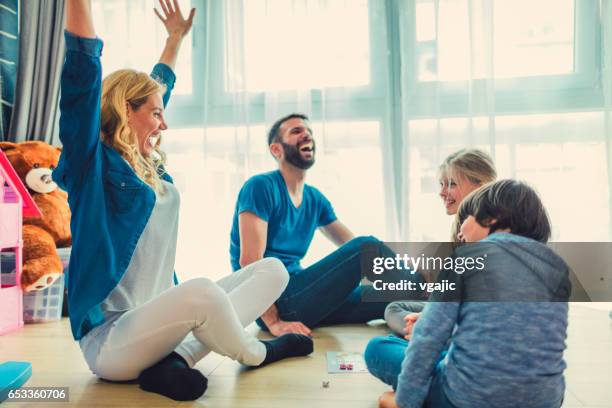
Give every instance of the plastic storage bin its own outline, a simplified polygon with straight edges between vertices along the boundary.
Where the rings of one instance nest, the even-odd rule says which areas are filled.
[[[43,290],[24,293],[23,298],[23,319],[25,323],[42,323],[60,320],[62,316],[62,308],[64,293],[64,274],[49,287]]]
[[[64,294],[64,275],[62,275],[51,286],[44,290],[28,292],[23,292],[23,323],[42,323],[60,320],[62,316],[62,310]],[[16,275],[12,273],[3,275],[3,280],[14,280]]]

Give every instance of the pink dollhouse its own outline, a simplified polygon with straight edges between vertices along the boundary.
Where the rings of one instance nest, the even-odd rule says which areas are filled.
[[[23,297],[21,288],[22,256],[22,219],[23,215],[40,217],[41,213],[4,153],[0,150],[0,253],[10,253],[14,254],[16,274],[2,273],[7,271],[0,270],[0,335],[23,327]],[[0,259],[0,269],[2,264]]]

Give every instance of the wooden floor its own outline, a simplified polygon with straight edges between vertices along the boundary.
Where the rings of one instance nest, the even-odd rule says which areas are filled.
[[[209,378],[209,389],[200,400],[188,403],[178,403],[160,396],[139,390],[137,385],[112,384],[99,381],[89,372],[76,342],[71,339],[68,320],[59,322],[26,326],[22,331],[0,337],[0,362],[11,360],[30,361],[33,365],[33,375],[27,386],[67,386],[70,390],[70,406],[101,407],[181,407],[194,406],[224,408],[234,407],[265,408],[295,407],[336,408],[375,408],[377,396],[389,388],[367,374],[327,374],[325,351],[362,351],[371,337],[387,333],[384,325],[355,326],[339,326],[314,330],[315,353],[307,358],[287,360],[258,370],[245,370],[238,364],[226,358],[212,354],[196,366]],[[574,304],[570,308],[570,324],[566,360],[569,366],[566,372],[567,390],[564,407],[612,407],[612,322],[605,311]],[[324,380],[330,380],[329,388],[321,387]],[[29,406],[33,405],[10,403],[10,407]],[[59,402],[48,406],[59,407]],[[251,327],[254,333],[259,331]]]

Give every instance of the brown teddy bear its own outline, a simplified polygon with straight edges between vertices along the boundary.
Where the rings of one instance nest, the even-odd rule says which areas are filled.
[[[0,142],[0,148],[6,155],[19,176],[29,191],[42,214],[42,218],[24,217],[23,224],[23,272],[21,280],[21,284],[24,291],[42,290],[48,287],[61,276],[64,268],[55,248],[71,247],[70,217],[70,211],[67,199],[67,194],[58,187],[51,177],[51,173],[58,163],[61,149],[39,141],[31,141],[22,143]]]

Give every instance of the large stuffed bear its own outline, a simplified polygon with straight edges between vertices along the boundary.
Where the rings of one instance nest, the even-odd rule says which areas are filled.
[[[71,247],[70,218],[70,212],[66,193],[60,190],[51,177],[51,173],[58,163],[61,149],[54,147],[42,142],[33,141],[21,143],[0,142],[0,149],[5,152],[9,160],[21,179],[25,184],[42,214],[42,218],[24,217],[23,225],[23,272],[21,282],[22,287],[26,292],[45,289],[61,276],[64,268],[55,248]]]

